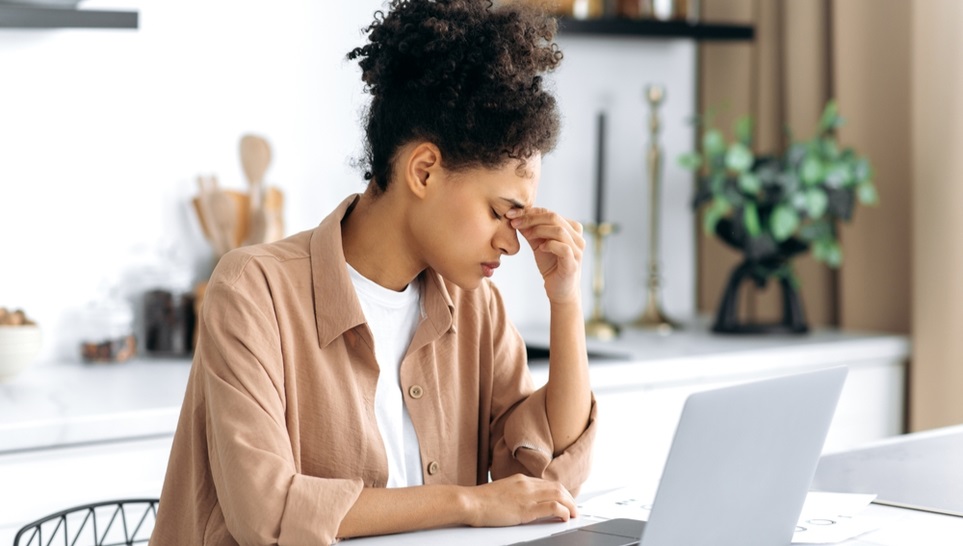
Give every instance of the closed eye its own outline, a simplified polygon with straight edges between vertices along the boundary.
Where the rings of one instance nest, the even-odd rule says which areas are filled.
[[[502,218],[502,216],[493,208],[492,207],[491,211],[493,218],[497,220],[501,220]]]

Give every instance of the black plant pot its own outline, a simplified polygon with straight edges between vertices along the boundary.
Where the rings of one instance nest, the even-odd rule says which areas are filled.
[[[749,242],[741,229],[726,218],[716,225],[716,233],[727,243],[746,254],[746,259],[735,268],[731,274],[719,306],[715,323],[712,329],[716,333],[733,334],[788,333],[801,334],[808,332],[803,306],[796,286],[785,273],[792,258],[809,247],[795,237],[777,244],[770,239],[760,241],[761,237]],[[770,280],[777,280],[781,288],[783,309],[781,321],[772,323],[754,323],[742,321],[739,316],[739,295],[743,285],[751,282],[756,289],[763,289]]]
[[[738,315],[739,294],[741,287],[749,281],[757,282],[754,271],[761,265],[747,259],[734,269],[729,279],[719,307],[715,323],[712,329],[715,333],[736,334],[786,333],[799,334],[807,333],[808,329],[801,300],[797,289],[787,277],[778,278],[782,293],[783,314],[781,322],[769,323],[748,323],[741,321]]]

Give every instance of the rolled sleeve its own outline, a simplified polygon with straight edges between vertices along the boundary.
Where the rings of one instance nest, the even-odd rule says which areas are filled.
[[[362,482],[358,480],[325,480],[299,475],[295,475],[290,486],[280,527],[279,545],[331,544],[337,541],[335,534],[345,516],[362,491]]]
[[[493,480],[519,473],[560,482],[573,494],[577,495],[582,483],[588,478],[591,468],[592,448],[596,431],[596,403],[593,395],[589,422],[579,438],[559,454],[553,457],[554,447],[545,404],[545,388],[540,388],[518,404],[506,420],[502,437],[495,445],[492,469]]]

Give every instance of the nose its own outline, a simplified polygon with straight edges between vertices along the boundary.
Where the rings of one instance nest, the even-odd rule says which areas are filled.
[[[517,234],[517,231],[506,222],[500,226],[493,240],[493,246],[503,254],[511,256],[517,253],[520,249],[520,245]]]

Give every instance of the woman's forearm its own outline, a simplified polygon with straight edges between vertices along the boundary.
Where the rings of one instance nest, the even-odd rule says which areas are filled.
[[[467,516],[468,509],[466,499],[465,488],[452,485],[426,485],[406,488],[364,488],[359,497],[340,525],[338,536],[343,538],[389,534],[449,526],[464,525],[468,523]]]
[[[550,361],[549,378],[546,395],[547,414],[555,447],[555,454],[561,453],[581,435],[587,425],[591,408],[591,393],[590,389],[583,313],[580,303],[576,301],[572,303],[551,305],[550,345]]]
[[[576,516],[576,504],[570,493],[560,483],[517,474],[506,478],[479,486],[429,485],[401,488],[365,488],[341,523],[337,537],[343,538],[389,534],[450,526],[467,525],[479,527],[516,525],[542,518],[555,518],[565,521]]]

